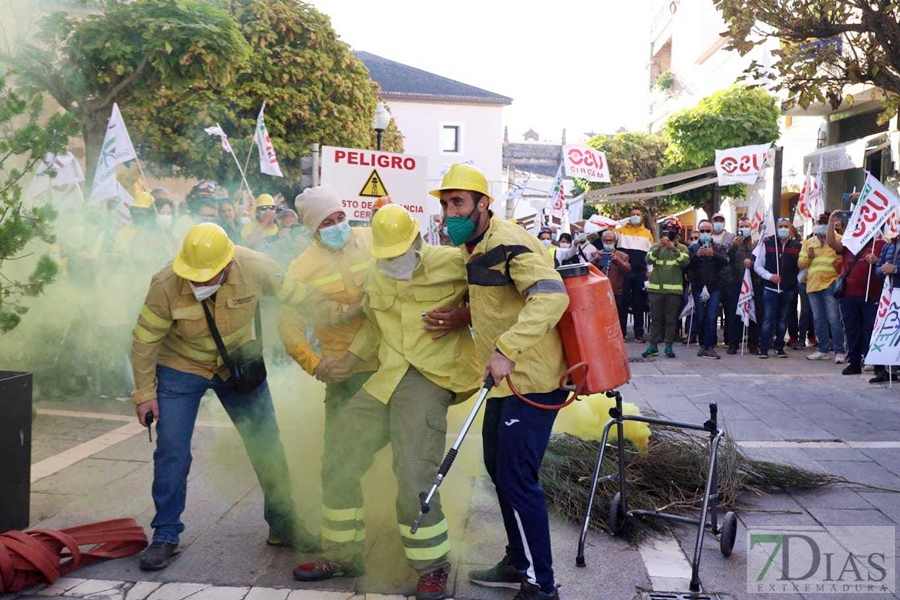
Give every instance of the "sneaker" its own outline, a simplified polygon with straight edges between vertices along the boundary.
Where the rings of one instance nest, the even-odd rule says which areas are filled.
[[[793,337],[792,337],[788,339],[787,346],[792,347],[796,345],[797,345],[797,339]]]
[[[862,373],[861,365],[857,364],[849,364],[841,372],[842,375],[858,375]]]
[[[144,571],[156,571],[161,570],[168,566],[175,557],[179,554],[180,550],[177,544],[155,541],[140,555],[139,568]]]
[[[891,378],[891,377],[886,370],[881,372],[880,372],[874,377],[869,380],[869,384],[888,382]],[[895,382],[900,380],[900,376],[896,373],[895,373],[892,378]]]
[[[706,358],[718,360],[721,358],[720,357],[715,349],[716,348],[709,347],[711,348],[707,348],[705,354],[704,353],[704,358]]]
[[[498,563],[493,568],[482,570],[473,570],[468,573],[468,580],[474,584],[486,587],[500,587],[512,589],[519,589],[526,580],[526,573],[515,568],[510,563],[508,554]]]
[[[788,358],[788,354],[782,349],[775,351],[775,356],[778,358]]]
[[[827,360],[830,354],[817,351],[812,354],[807,356],[807,359],[812,361],[823,360]]]
[[[320,557],[311,562],[302,564],[296,567],[293,572],[294,578],[303,582],[309,582],[322,581],[337,577],[359,577],[365,573],[365,569],[361,557],[357,557],[348,562],[339,562]]]
[[[636,335],[634,339],[635,342],[637,343],[641,343],[641,344],[645,343],[645,337],[644,339],[643,335]]]
[[[282,532],[270,529],[269,535],[267,539],[267,544],[271,546],[291,548],[302,553],[310,553],[321,552],[322,548],[321,544],[316,536],[311,533],[303,524],[296,524],[288,531]]]
[[[758,354],[758,358],[761,359],[766,359],[769,357],[768,354],[768,350],[759,350]]]
[[[726,352],[729,355],[736,355],[738,350],[739,349],[735,346],[729,346]]]
[[[836,353],[834,359],[834,363],[837,364],[842,364],[846,362],[844,353]]]
[[[675,358],[675,354],[671,344],[667,344],[665,347],[665,356],[668,358]]]
[[[449,573],[447,569],[441,569],[421,575],[418,582],[415,596],[416,600],[443,600],[446,595],[446,587]]]
[[[811,347],[817,347],[818,345],[818,341],[816,336],[810,336],[809,339],[808,345]]]
[[[704,357],[705,355],[705,348],[701,347],[702,348],[699,348],[696,355],[699,357]]]
[[[654,344],[652,344],[640,355],[644,358],[654,357],[659,355],[657,346]]]
[[[559,600],[558,585],[554,590],[553,595],[542,592],[538,586],[527,582],[523,582],[519,591],[513,598],[513,600]]]

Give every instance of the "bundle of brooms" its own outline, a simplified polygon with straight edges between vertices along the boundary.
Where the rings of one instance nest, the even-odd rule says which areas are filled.
[[[697,513],[701,507],[705,488],[709,456],[709,436],[665,427],[654,426],[646,451],[639,452],[626,440],[627,501],[629,509],[645,509],[679,513]],[[774,491],[814,489],[850,481],[838,476],[807,470],[794,466],[749,458],[741,452],[733,439],[726,434],[719,444],[717,461],[719,504],[726,509],[735,507],[739,494],[746,492],[762,495]],[[568,434],[554,434],[550,440],[541,471],[541,479],[550,509],[569,521],[581,525],[589,500],[591,480],[600,446],[599,441],[586,441]],[[609,531],[606,521],[612,496],[618,491],[618,482],[608,481],[599,484],[590,523],[591,529]],[[628,519],[628,526],[618,533],[625,538],[635,539],[655,528],[663,527],[662,521],[654,519]],[[601,469],[601,476],[618,473],[617,444],[613,441],[608,444]]]

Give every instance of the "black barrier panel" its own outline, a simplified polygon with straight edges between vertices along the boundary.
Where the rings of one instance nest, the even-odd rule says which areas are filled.
[[[22,530],[27,528],[29,522],[30,481],[32,422],[32,373],[0,371],[0,491],[0,533],[10,530]]]

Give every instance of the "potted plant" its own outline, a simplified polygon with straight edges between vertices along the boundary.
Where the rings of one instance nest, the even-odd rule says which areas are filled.
[[[659,74],[657,78],[655,83],[655,87],[661,91],[665,92],[669,90],[673,87],[675,80],[675,76],[671,71],[667,70]]]

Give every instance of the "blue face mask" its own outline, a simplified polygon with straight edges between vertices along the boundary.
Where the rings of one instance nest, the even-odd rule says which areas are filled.
[[[711,240],[712,235],[708,232],[700,232],[700,243],[703,244],[709,243]]]
[[[724,232],[725,224],[720,222],[716,222],[714,223],[713,224],[713,228],[716,233],[721,233],[723,230]]]
[[[818,234],[823,236],[826,235],[827,231],[827,225],[819,225],[818,224],[817,229]]]
[[[790,229],[788,228],[778,228],[777,233],[778,233],[778,237],[783,240],[788,238],[790,235]]]
[[[740,236],[744,238],[750,238],[751,236],[751,232],[750,228],[740,228],[739,231]]]
[[[603,249],[608,252],[609,252],[613,251],[615,247],[615,243],[610,244],[606,243],[603,243]]]
[[[640,224],[641,222],[641,216],[637,215],[632,215],[629,220],[630,224],[636,226]]]
[[[320,241],[328,248],[334,250],[342,249],[348,241],[351,230],[349,223],[345,221],[338,224],[318,230]]]

